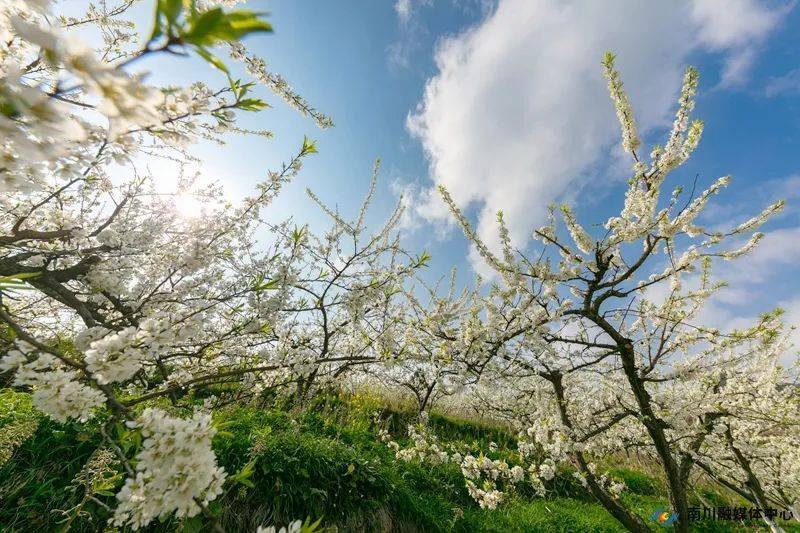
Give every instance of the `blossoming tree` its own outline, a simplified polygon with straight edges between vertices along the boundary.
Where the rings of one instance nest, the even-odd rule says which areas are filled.
[[[330,230],[320,237],[291,221],[266,223],[261,212],[317,149],[306,139],[295,156],[255,186],[256,193],[236,206],[227,203],[218,185],[198,186],[195,177],[182,172],[178,193],[163,194],[147,166],[148,158],[167,158],[183,169],[193,159],[185,147],[198,140],[222,143],[228,134],[271,135],[237,127],[237,114],[265,109],[267,103],[254,95],[254,84],[236,80],[216,53],[227,48],[252,76],[324,128],[332,124],[239,42],[240,37],[270,30],[269,24],[252,11],[222,8],[213,2],[156,1],[155,27],[141,46],[136,27],[125,18],[134,2],[93,6],[81,17],[53,17],[46,2],[12,1],[0,7],[0,35],[8,47],[0,65],[0,276],[0,371],[13,373],[13,384],[31,390],[34,405],[56,421],[101,419],[105,446],[114,452],[127,473],[112,522],[138,528],[169,514],[187,518],[202,512],[215,524],[207,505],[222,492],[228,475],[217,463],[210,443],[215,431],[207,408],[182,417],[192,391],[216,384],[242,382],[249,385],[208,400],[205,408],[259,397],[265,390],[295,384],[301,400],[316,377],[337,375],[350,366],[371,360],[367,353],[393,319],[384,311],[396,285],[421,265],[399,248],[394,230],[401,213],[399,208],[376,234],[366,232],[363,211],[352,224],[321,204],[333,220]],[[220,89],[198,82],[185,86],[150,86],[135,68],[141,58],[161,54],[195,54],[222,72]],[[90,29],[102,35],[100,49],[92,49],[80,37]],[[180,204],[189,198],[203,216],[181,213]],[[167,400],[171,409],[156,406],[159,399]]]
[[[775,363],[779,323],[777,314],[768,315],[745,331],[721,332],[698,321],[703,305],[725,284],[711,280],[712,260],[732,260],[751,252],[763,235],[753,231],[781,208],[783,201],[769,206],[761,214],[726,231],[707,230],[697,222],[709,200],[729,184],[729,177],[720,178],[705,190],[684,200],[679,186],[666,199],[661,198],[666,178],[689,158],[699,141],[704,123],[690,120],[699,75],[693,68],[686,71],[673,127],[664,146],[655,146],[648,160],[642,157],[634,117],[611,53],[602,63],[622,130],[622,147],[633,159],[633,172],[620,214],[606,221],[602,234],[596,238],[580,224],[568,205],[558,209],[567,231],[561,233],[556,226],[556,208],[551,208],[549,223],[533,232],[544,248],[531,257],[513,249],[500,213],[498,217],[502,254],[496,254],[480,239],[443,187],[442,196],[484,261],[494,269],[502,280],[490,306],[512,308],[514,313],[502,312],[504,325],[524,315],[526,324],[506,340],[496,355],[516,368],[505,375],[520,383],[519,373],[533,377],[528,392],[536,397],[529,435],[540,449],[556,462],[567,461],[577,468],[579,478],[596,499],[630,531],[649,531],[647,524],[620,502],[608,477],[600,474],[590,458],[629,451],[651,455],[662,467],[678,531],[688,531],[688,487],[702,453],[721,453],[738,459],[735,440],[752,438],[744,431],[727,431],[744,423],[741,410],[723,408],[733,390],[725,381],[730,374],[755,398],[759,389],[742,379],[745,362],[757,357],[762,367]],[[747,477],[751,501],[763,502],[764,497],[749,468],[739,461],[737,469]],[[764,375],[764,379],[787,379],[787,374]]]

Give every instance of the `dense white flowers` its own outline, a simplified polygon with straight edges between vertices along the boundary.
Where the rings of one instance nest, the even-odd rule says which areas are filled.
[[[177,405],[180,391],[213,383],[248,381],[256,392],[312,374],[326,358],[350,345],[355,358],[375,339],[349,343],[355,325],[317,345],[316,354],[301,338],[311,338],[314,321],[298,315],[307,305],[291,289],[302,271],[316,291],[324,282],[362,289],[363,308],[384,294],[370,285],[395,251],[391,225],[353,258],[339,260],[338,236],[305,241],[295,237],[288,223],[272,229],[277,238],[271,250],[255,250],[255,234],[267,227],[259,213],[300,170],[302,159],[316,151],[313,142],[305,138],[298,153],[256,187],[255,195],[236,206],[229,205],[220,185],[201,186],[183,171],[196,160],[185,148],[198,140],[222,144],[224,134],[237,133],[268,137],[270,132],[245,130],[235,124],[240,113],[261,110],[268,105],[250,93],[251,84],[220,75],[218,87],[190,81],[184,86],[152,87],[145,72],[136,70],[139,58],[166,52],[196,52],[219,67],[223,64],[186,35],[212,1],[185,10],[182,2],[170,2],[169,27],[137,28],[126,16],[133,3],[87,5],[85,16],[63,17],[50,12],[50,1],[10,0],[0,6],[0,218],[0,321],[7,332],[0,341],[0,371],[13,371],[13,385],[30,391],[34,406],[57,421],[86,421],[105,409],[104,425],[129,420],[145,406],[135,425],[145,438],[132,475],[119,493],[114,522],[138,528],[164,515],[194,516],[220,494],[225,477],[211,450],[211,416],[198,413],[185,420],[146,405],[168,396]],[[331,122],[292,91],[280,76],[265,71],[257,58],[248,56],[248,65],[276,91],[325,127]],[[152,176],[148,167],[151,156],[173,163],[177,192],[163,192],[161,182],[172,176]],[[347,266],[323,279],[309,274],[319,248],[328,248],[333,263]],[[190,217],[176,207],[176,199],[188,192],[202,199],[204,217]],[[241,35],[269,27],[250,11],[220,12],[220,16],[249,21]],[[399,281],[414,269],[397,264],[382,276]],[[113,432],[102,431],[105,446],[118,451]],[[166,3],[158,2],[156,24],[164,24]],[[337,288],[323,304],[337,308],[340,295]],[[210,46],[223,38],[206,34],[203,43]],[[118,457],[125,468],[131,470],[131,457]],[[86,44],[100,34],[96,49]],[[141,44],[141,34],[153,37]]]
[[[144,438],[142,449],[137,456],[135,477],[129,477],[117,495],[119,504],[115,511],[113,522],[117,526],[128,525],[135,530],[150,523],[153,519],[174,512],[177,517],[192,517],[201,511],[200,505],[206,505],[221,493],[226,474],[217,464],[210,442],[215,433],[209,413],[197,412],[189,419],[172,418],[160,409],[147,408],[135,422],[135,427],[140,428]]]
[[[144,361],[148,358],[152,359],[158,356],[159,351],[172,344],[191,337],[197,331],[195,321],[191,319],[184,320],[181,324],[177,324],[167,316],[159,318],[155,317],[145,319],[138,328],[130,327],[114,332],[110,332],[98,339],[90,342],[89,347],[85,352],[85,360],[87,368],[98,383],[103,384],[128,380],[140,370]]]
[[[666,173],[684,162],[691,154],[698,144],[702,133],[703,125],[702,121],[695,121],[690,128],[689,121],[694,105],[694,97],[698,88],[699,74],[693,67],[686,70],[679,100],[679,105],[669,139],[663,151],[656,160],[656,165],[662,173]]]
[[[35,407],[59,422],[65,422],[71,418],[84,422],[93,417],[95,409],[103,405],[104,397],[101,392],[80,381],[80,372],[66,368],[59,360],[49,354],[41,354],[36,357],[32,346],[20,341],[18,348],[10,350],[0,361],[0,371],[15,370],[13,385],[32,387],[32,400]]]
[[[482,508],[494,509],[505,497],[505,490],[525,480],[526,470],[520,465],[510,466],[504,459],[493,459],[481,453],[475,456],[468,452],[462,453],[450,443],[448,452],[441,447],[437,438],[427,424],[427,414],[423,413],[421,424],[408,426],[408,434],[413,443],[407,447],[401,447],[384,428],[379,431],[381,439],[394,451],[397,459],[404,461],[419,461],[434,465],[449,463],[458,465],[463,475],[468,493]],[[498,452],[499,446],[492,441],[489,445],[489,452]],[[536,478],[534,484],[540,488],[540,494],[544,494],[544,488]]]
[[[482,487],[477,486],[474,482],[467,480],[466,485],[470,496],[478,503],[481,508],[490,509],[495,509],[502,500],[504,495],[501,491],[494,489],[492,485],[488,482]]]
[[[135,340],[136,328],[129,327],[92,342],[85,355],[85,359],[88,369],[99,383],[104,384],[126,380],[133,376],[141,367],[141,363],[144,355],[142,351],[132,345]]]
[[[591,252],[594,242],[591,237],[576,220],[574,215],[571,211],[568,206],[564,205],[562,208],[563,217],[573,240],[580,251],[586,254]]]
[[[538,475],[544,480],[552,480],[555,475],[555,470],[552,464],[548,463],[542,463],[538,469]]]
[[[633,153],[639,146],[640,142],[636,128],[634,116],[627,95],[624,91],[622,82],[619,74],[614,67],[615,56],[609,52],[605,57],[603,62],[604,70],[604,74],[608,81],[608,89],[616,109],[622,132],[622,146],[625,151]]]
[[[408,429],[409,438],[414,442],[410,447],[400,449],[395,442],[392,447],[396,449],[396,458],[407,461],[417,460],[434,464],[440,464],[450,462],[450,456],[447,451],[441,448],[436,438],[429,430],[425,424],[414,426],[409,424]]]
[[[164,98],[162,93],[141,83],[137,78],[96,57],[94,52],[89,46],[73,37],[61,33],[57,30],[15,19],[13,23],[17,34],[31,43],[40,46],[50,63],[63,65],[66,70],[81,81],[85,90],[100,97],[97,110],[113,120],[122,120],[125,124],[117,125],[117,129],[130,124],[145,126],[154,124],[161,118],[157,108]]]

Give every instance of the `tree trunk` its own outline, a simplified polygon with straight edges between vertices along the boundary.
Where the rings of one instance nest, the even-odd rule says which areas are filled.
[[[593,322],[609,335],[616,345],[619,352],[624,374],[636,401],[641,415],[641,421],[650,437],[656,452],[660,459],[667,483],[668,498],[673,512],[677,514],[677,519],[673,525],[675,530],[681,533],[689,532],[688,513],[688,501],[685,482],[681,473],[681,469],[672,453],[671,448],[665,433],[666,423],[657,417],[653,411],[651,398],[638,371],[634,347],[631,340],[622,335],[617,329],[594,310],[586,310],[583,315]]]
[[[769,503],[761,485],[757,477],[754,473],[749,461],[735,444],[729,425],[724,433],[729,446],[738,464],[744,471],[747,477],[746,485],[757,504],[762,510],[767,508]],[[773,519],[765,515],[762,517],[772,533],[785,533],[783,529],[775,523]]]
[[[631,512],[610,495],[605,489],[598,484],[594,475],[589,469],[583,453],[575,450],[572,455],[579,469],[586,477],[587,487],[592,495],[600,502],[602,506],[628,530],[635,533],[649,533],[651,530],[641,517]],[[568,415],[566,402],[561,374],[549,374],[544,376],[553,386],[556,397],[560,418],[563,425],[571,430],[574,428]]]
[[[434,380],[426,389],[424,396],[420,397],[418,395],[419,411],[420,415],[426,409],[431,398],[432,394],[438,380]]]
[[[789,508],[795,520],[800,521],[800,500],[795,500],[794,503],[789,506]]]
[[[642,421],[652,441],[657,454],[660,458],[667,483],[668,498],[673,512],[678,514],[674,526],[676,531],[683,533],[689,532],[688,513],[688,501],[686,487],[683,482],[679,467],[672,453],[664,430],[666,425],[662,420],[657,418],[652,408],[651,398],[638,374],[638,370],[635,363],[635,354],[631,340],[623,339],[619,346],[624,373],[630,386],[642,416]]]

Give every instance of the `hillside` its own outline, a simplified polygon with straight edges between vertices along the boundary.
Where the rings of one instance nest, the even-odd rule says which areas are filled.
[[[386,427],[401,446],[407,444],[406,426],[416,420],[412,410],[389,406],[378,398],[365,395],[347,396],[329,393],[302,410],[296,407],[232,407],[215,412],[214,451],[227,472],[239,480],[228,483],[223,498],[211,508],[227,531],[255,531],[260,525],[286,524],[297,518],[321,519],[322,531],[446,531],[615,532],[624,530],[605,510],[590,499],[569,471],[560,470],[547,488],[547,497],[540,498],[523,482],[494,510],[481,510],[468,494],[459,467],[453,464],[432,465],[398,460],[379,437],[379,426]],[[57,531],[69,525],[71,531],[103,531],[110,514],[106,506],[122,483],[123,471],[112,455],[92,454],[101,442],[98,422],[57,424],[33,412],[28,395],[7,390],[0,395],[0,459],[6,459],[0,469],[0,523],[5,531]],[[442,444],[478,450],[497,446],[496,456],[513,464],[516,455],[514,435],[501,428],[434,413],[428,423]],[[627,485],[621,498],[647,520],[656,509],[668,506],[661,480],[620,462],[607,460],[613,474]],[[701,483],[694,490],[693,505],[743,506],[742,502]],[[185,521],[171,517],[144,530],[149,531],[210,531],[209,521],[200,517]],[[759,529],[759,522],[695,521],[695,531],[739,531]],[[800,527],[784,524],[786,531],[800,531]],[[36,429],[29,438],[23,434],[32,427]],[[141,442],[129,441],[126,446],[137,447]],[[653,530],[664,529],[653,522]]]

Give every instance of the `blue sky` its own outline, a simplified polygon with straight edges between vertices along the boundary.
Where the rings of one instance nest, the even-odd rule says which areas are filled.
[[[390,211],[401,189],[410,197],[405,243],[413,250],[427,249],[433,257],[429,275],[440,275],[457,265],[466,281],[478,267],[465,240],[429,191],[434,184],[446,184],[489,241],[495,234],[491,221],[497,208],[504,209],[517,245],[528,247],[530,231],[540,224],[548,202],[569,201],[584,224],[601,223],[619,209],[630,165],[619,152],[618,126],[601,77],[600,61],[605,50],[614,50],[647,146],[661,141],[670,124],[683,68],[690,63],[701,71],[701,87],[694,115],[707,123],[703,139],[691,162],[670,177],[671,183],[707,185],[721,175],[732,174],[734,184],[713,203],[707,225],[742,222],[779,197],[789,200],[785,213],[766,227],[767,239],[748,265],[723,265],[719,272],[734,285],[712,304],[708,318],[722,326],[738,325],[779,304],[787,308],[790,319],[800,323],[800,285],[795,274],[800,253],[800,10],[794,3],[746,0],[698,0],[690,2],[557,2],[553,0],[427,0],[315,2],[253,0],[245,7],[268,12],[275,33],[250,37],[245,43],[337,125],[323,132],[271,95],[262,93],[274,107],[244,121],[247,126],[274,130],[274,140],[234,140],[224,149],[196,147],[208,175],[222,181],[232,198],[246,194],[266,170],[291,156],[305,134],[317,140],[319,151],[272,209],[275,220],[290,216],[319,228],[325,219],[303,193],[306,186],[345,213],[355,213],[367,188],[374,158],[383,159],[380,187],[369,219],[377,225]],[[186,76],[216,79],[207,66],[189,59],[150,66],[159,81],[185,82]]]

